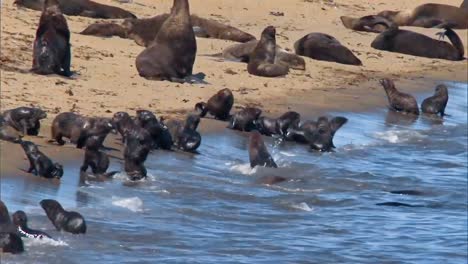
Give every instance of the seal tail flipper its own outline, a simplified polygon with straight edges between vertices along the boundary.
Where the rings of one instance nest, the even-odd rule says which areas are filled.
[[[452,44],[457,50],[459,55],[459,58],[457,59],[462,60],[464,57],[464,47],[462,42],[458,35],[452,29],[448,27],[446,27],[444,33],[441,33],[447,36]]]

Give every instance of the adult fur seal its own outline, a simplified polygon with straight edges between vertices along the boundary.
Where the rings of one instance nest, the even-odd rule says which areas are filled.
[[[130,12],[117,7],[102,4],[88,0],[58,0],[59,6],[62,11],[65,15],[76,16],[81,16],[95,18],[108,19],[131,18],[136,18],[136,16]],[[27,8],[35,10],[42,10],[43,5],[46,0],[15,0],[14,4]]]
[[[341,44],[338,40],[331,36],[326,34],[320,33],[311,33],[301,38],[295,42],[294,46],[296,54],[309,57],[313,59],[334,62],[351,65],[362,65],[362,62],[347,48]]]
[[[402,112],[407,113],[411,113],[417,115],[419,114],[419,108],[416,99],[411,95],[404,93],[400,92],[397,90],[393,81],[389,79],[382,79],[379,81],[385,90],[389,103],[391,109]]]
[[[254,50],[260,41],[254,40],[248,42],[239,44],[235,44],[224,49],[222,53],[222,57],[226,60],[237,61],[242,62],[249,63],[250,55]],[[293,53],[288,52],[280,47],[279,45],[276,45],[276,54],[275,58],[274,63],[286,66],[292,69],[301,70],[305,70],[305,60],[301,57]],[[213,55],[217,56],[218,54]]]
[[[151,136],[153,141],[152,148],[157,149],[171,150],[173,143],[173,139],[170,132],[168,128],[162,121],[158,120],[156,116],[150,111],[146,110],[136,110],[136,124],[147,130]]]
[[[193,67],[197,50],[197,46],[189,12],[189,5],[188,0],[175,0],[170,15],[163,23],[152,44],[138,55],[136,59],[136,65],[139,75],[147,79],[156,80],[167,80],[175,82],[186,82],[192,74]]]
[[[29,161],[30,166],[27,172],[46,178],[56,178],[60,179],[63,175],[63,167],[60,163],[55,163],[43,153],[41,152],[35,144],[29,141],[21,141],[20,145],[21,145]]]
[[[18,108],[7,110],[2,114],[5,124],[10,126],[20,132],[24,135],[38,135],[40,128],[40,120],[44,119],[48,116],[43,110],[38,108],[24,107],[18,107]]]
[[[252,107],[246,107],[231,116],[229,123],[228,128],[236,130],[245,131],[250,131],[256,129],[255,122],[260,116],[262,112],[262,110],[258,108]]]
[[[288,111],[279,117],[275,119],[266,117],[261,117],[254,121],[256,127],[261,134],[268,136],[278,135],[283,137],[285,136],[289,127],[297,127],[300,121],[300,114],[296,112],[292,111]]]
[[[267,26],[263,31],[261,35],[261,39],[255,47],[253,51],[249,56],[249,60],[247,68],[247,71],[251,74],[258,76],[267,77],[275,77],[284,76],[288,74],[289,70],[288,66],[280,64],[275,64],[276,50],[276,29],[272,26]]]
[[[380,33],[388,29],[393,22],[392,22],[384,17],[380,16],[372,15],[368,15],[370,16],[365,16],[360,18],[356,18],[345,16],[341,16],[340,18],[343,24],[346,28],[351,29],[357,31],[371,32],[376,33]]]
[[[12,224],[10,216],[7,208],[3,201],[0,201],[0,246],[1,252],[5,253],[9,253],[16,254],[24,252],[24,246],[21,237],[17,234],[15,226]]]
[[[184,151],[190,152],[194,152],[200,146],[201,142],[201,135],[196,131],[198,127],[200,121],[200,117],[198,115],[190,114],[186,118],[184,122],[181,122],[177,120],[170,120],[167,122],[167,126],[174,140],[174,144],[180,149]]]
[[[421,105],[421,109],[423,113],[432,114],[439,114],[443,117],[445,113],[445,109],[449,98],[448,94],[448,90],[446,86],[444,85],[438,85],[435,90],[435,91],[434,95],[424,100]]]
[[[458,35],[451,28],[446,28],[444,33],[439,33],[439,35],[448,37],[452,44],[447,42],[434,39],[422,34],[410,31],[397,29],[399,28],[394,25],[387,30],[379,34],[371,44],[374,49],[396,52],[411,55],[430,58],[443,59],[455,61],[464,59],[464,46]]]
[[[71,62],[70,33],[67,22],[61,11],[57,0],[44,0],[44,6],[35,37],[33,51],[33,63],[31,71],[35,73],[45,75],[54,73],[68,77],[72,75],[70,68]]]
[[[412,26],[429,28],[438,26],[449,23],[452,28],[463,29],[468,28],[468,10],[454,6],[442,4],[429,3],[418,6],[412,10],[396,11],[388,11],[388,10],[378,13],[378,16],[382,16],[394,22],[399,26]]]
[[[257,166],[262,166],[266,167],[277,168],[278,167],[268,151],[265,145],[261,135],[259,132],[255,130],[251,132],[249,140],[249,157],[251,169]]]
[[[32,229],[28,227],[28,220],[27,216],[25,212],[20,210],[21,211],[17,211],[12,215],[13,223],[16,226],[18,233],[21,237],[39,239],[47,238],[51,238],[51,236],[44,232],[37,230]]]
[[[72,211],[65,211],[58,201],[50,199],[45,199],[39,202],[46,213],[49,219],[58,231],[62,231],[68,232],[74,234],[85,234],[87,229],[85,220],[82,215],[76,212]]]
[[[233,94],[231,90],[227,88],[219,90],[216,94],[209,98],[208,102],[200,102],[195,105],[195,109],[200,113],[200,117],[205,117],[208,113],[214,116],[216,119],[225,121],[229,119],[231,110],[234,102],[234,98]]]

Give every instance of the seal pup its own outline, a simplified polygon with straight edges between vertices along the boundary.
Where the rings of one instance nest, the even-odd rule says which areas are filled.
[[[130,12],[120,8],[113,6],[106,5],[98,3],[93,1],[87,0],[58,0],[59,7],[65,15],[74,16],[81,16],[95,18],[108,19],[131,18],[136,18],[136,16]],[[15,0],[14,4],[19,6],[38,11],[42,10],[43,5],[46,0]]]
[[[360,18],[356,18],[345,16],[340,17],[341,21],[346,28],[351,29],[357,31],[371,32],[376,33],[380,33],[388,29],[393,22],[392,22],[384,17],[380,16],[372,15],[368,15],[370,16],[365,16]]]
[[[383,87],[387,95],[390,107],[393,110],[405,113],[409,113],[419,115],[419,108],[416,99],[411,95],[405,93],[399,92],[396,88],[394,82],[391,80],[386,78],[379,81]]]
[[[124,169],[128,176],[130,180],[134,181],[139,180],[146,178],[147,174],[146,168],[144,164],[151,149],[153,142],[151,136],[147,130],[139,126],[136,125],[126,132],[126,142],[124,150]]]
[[[267,77],[275,77],[284,76],[288,74],[289,70],[288,66],[280,64],[275,64],[276,50],[276,32],[275,27],[271,26],[267,26],[263,31],[261,35],[261,39],[255,47],[253,51],[249,56],[249,61],[247,66],[247,70],[250,74],[258,76]]]
[[[16,254],[24,252],[24,246],[21,237],[17,234],[15,226],[13,225],[7,208],[5,204],[0,199],[0,244],[1,252],[5,253],[9,253]]]
[[[342,45],[337,39],[329,35],[321,33],[311,33],[296,41],[294,45],[295,53],[302,56],[306,56],[317,60],[328,61],[351,65],[362,65],[362,62],[353,54],[351,50]]]
[[[468,10],[454,6],[443,4],[427,3],[429,4],[422,4],[411,10],[397,11],[390,11],[386,10],[378,13],[378,15],[386,18],[394,22],[399,26],[410,26],[430,28],[439,26],[443,24],[449,23],[452,28],[461,29],[468,29]]]
[[[8,141],[14,143],[20,143],[22,138],[22,136],[17,133],[15,132],[17,131],[13,131],[14,129],[7,125],[5,120],[4,120],[3,116],[0,115],[0,140]]]
[[[446,115],[445,114],[445,109],[449,98],[448,94],[448,90],[446,86],[441,84],[436,87],[434,95],[425,99],[422,103],[421,105],[421,109],[423,113],[432,114],[439,114],[442,116]]]
[[[192,26],[189,10],[189,4],[188,0],[175,0],[169,17],[165,20],[151,45],[140,53],[136,59],[136,67],[140,76],[152,80],[167,80],[173,82],[182,82],[190,81],[197,50],[197,46],[194,32]]]
[[[117,131],[122,137],[121,142],[125,144],[126,140],[125,137],[127,132],[135,126],[135,122],[134,121],[127,112],[118,112],[113,115],[112,119],[112,123],[115,128]]]
[[[180,149],[184,151],[190,152],[194,152],[200,145],[202,139],[200,133],[196,131],[198,127],[200,120],[200,116],[193,114],[189,114],[186,118],[184,123],[177,120],[170,120],[167,122],[167,126],[174,140],[174,145]]]
[[[30,166],[27,172],[32,173],[37,176],[41,176],[42,177],[52,179],[50,178],[55,178],[59,179],[63,176],[64,170],[63,172],[63,167],[60,163],[55,163],[43,153],[38,149],[37,145],[29,141],[21,141],[20,143],[29,161]]]
[[[272,168],[276,168],[278,167],[268,151],[265,145],[261,135],[258,131],[255,130],[250,133],[249,142],[249,157],[251,169],[257,166],[269,167]]]
[[[152,148],[157,149],[171,150],[173,143],[173,139],[170,132],[168,128],[162,121],[158,120],[156,116],[150,111],[146,110],[136,110],[136,124],[147,130],[151,136],[153,141]]]
[[[71,62],[70,33],[67,22],[61,11],[57,0],[44,0],[44,6],[37,30],[33,48],[33,55],[32,72],[43,75],[53,74],[57,74],[69,77],[72,75],[70,68]]]
[[[291,127],[297,127],[300,121],[300,114],[296,112],[292,111],[288,111],[279,117],[275,119],[266,117],[261,117],[254,121],[256,127],[259,132],[264,135],[269,136],[278,135],[283,137],[287,134],[287,130]]]
[[[28,227],[28,219],[26,214],[24,211],[18,210],[20,211],[17,211],[12,215],[13,223],[16,226],[18,234],[22,237],[28,238],[39,239],[47,238],[51,239],[52,237],[46,233],[41,231],[32,229]]]
[[[212,38],[225,40],[229,40],[243,43],[248,41],[255,40],[254,36],[250,34],[232,26],[223,24],[214,20],[202,18],[196,15],[191,16],[192,23],[195,29],[197,29],[195,32],[198,37]]]
[[[85,35],[90,35],[102,37],[107,37],[118,36],[121,38],[128,38],[128,34],[126,29],[120,25],[115,23],[94,23],[81,32],[80,33],[80,34]]]
[[[20,132],[24,135],[32,135],[36,136],[39,134],[40,126],[40,120],[45,119],[47,116],[46,112],[41,109],[37,108],[25,107],[18,107],[18,108],[7,110],[2,114],[5,124],[10,126]]]
[[[82,215],[76,212],[72,211],[66,211],[61,205],[58,201],[51,199],[45,199],[40,201],[40,204],[49,219],[58,231],[63,231],[68,232],[74,234],[85,234],[87,229],[85,220]]]
[[[118,172],[107,172],[110,162],[109,158],[107,154],[99,150],[102,145],[101,141],[99,136],[91,136],[86,140],[84,160],[82,165],[80,168],[80,173],[84,175],[87,180],[94,179],[101,180],[108,179]],[[87,171],[89,167],[91,167],[92,175],[88,175]]]
[[[254,129],[256,129],[256,126],[254,121],[258,119],[260,116],[262,112],[262,110],[258,108],[254,107],[246,107],[244,108],[233,115],[230,117],[228,128],[235,130],[246,131],[248,132]]]
[[[451,44],[445,41],[437,40],[422,34],[405,30],[400,30],[397,26],[393,26],[378,35],[371,44],[371,47],[376,49],[406,54],[410,55],[430,58],[451,60],[456,61],[464,59],[464,46],[458,35],[451,28],[445,28],[445,32],[437,34],[442,37],[447,36],[451,42]]]
[[[229,119],[231,110],[234,102],[234,97],[232,91],[228,88],[224,88],[226,89],[219,90],[216,94],[209,98],[208,102],[200,102],[195,105],[195,110],[200,113],[200,117],[205,117],[208,113],[215,117],[215,119],[226,121]]]

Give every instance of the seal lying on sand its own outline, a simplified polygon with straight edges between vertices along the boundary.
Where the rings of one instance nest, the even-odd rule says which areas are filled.
[[[46,178],[55,178],[60,179],[63,175],[63,167],[60,163],[55,163],[43,153],[41,152],[35,144],[29,141],[21,141],[20,145],[21,145],[29,161],[30,166],[27,172],[29,173],[33,173],[38,176]]]
[[[139,45],[147,47],[152,43],[164,22],[169,16],[169,14],[162,14],[150,18],[136,19],[126,19],[122,24],[108,23],[96,23],[89,26],[79,34],[99,36],[103,37],[118,36],[122,38],[127,38],[132,39]],[[195,15],[191,15],[191,20],[195,35],[198,37],[230,40],[238,42],[247,42],[256,39],[253,35],[231,26],[209,19],[202,18]]]
[[[190,17],[188,0],[175,0],[169,17],[165,20],[151,45],[139,54],[136,59],[136,67],[140,76],[152,80],[166,80],[176,82],[186,82],[192,74],[193,67],[197,50],[197,46],[193,29]]]
[[[247,70],[250,74],[258,76],[267,77],[276,77],[283,76],[287,75],[289,71],[289,67],[281,64],[275,64],[276,52],[276,29],[272,26],[268,26],[262,32],[260,41],[258,42],[253,51],[249,56],[249,60]]]
[[[7,208],[3,201],[0,201],[0,246],[1,252],[5,253],[9,253],[16,254],[24,252],[24,247],[23,242],[21,238],[17,233],[16,227],[12,224],[10,216]]]
[[[41,207],[43,208],[47,215],[49,219],[58,231],[62,231],[68,232],[74,234],[85,234],[87,229],[85,220],[82,215],[76,212],[72,211],[68,211],[64,210],[60,203],[55,200],[49,199],[45,199],[40,202]]]
[[[424,100],[421,105],[421,109],[423,113],[432,114],[439,114],[442,116],[446,115],[445,114],[445,109],[449,98],[448,94],[448,90],[446,86],[444,85],[438,85],[435,90],[435,91],[434,95]]]
[[[252,107],[246,107],[231,116],[229,123],[228,128],[235,130],[246,131],[250,131],[256,129],[255,123],[254,121],[258,119],[260,116],[262,112],[262,110],[258,108]]]
[[[416,99],[411,95],[404,93],[400,92],[397,90],[393,81],[389,79],[383,79],[379,81],[381,85],[382,85],[386,92],[390,107],[393,110],[402,112],[407,113],[411,113],[417,115],[419,114],[419,108]]]
[[[189,114],[186,119],[184,123],[177,120],[170,120],[167,122],[167,126],[174,140],[174,145],[180,149],[189,152],[193,152],[200,146],[201,142],[201,135],[196,131],[198,127],[200,120],[199,115]]]
[[[455,32],[451,28],[446,28],[444,33],[439,33],[439,35],[448,37],[452,44],[447,42],[434,39],[422,34],[410,31],[397,29],[399,27],[393,26],[388,29],[377,36],[371,45],[375,49],[401,53],[411,55],[423,57],[432,58],[451,60],[455,61],[464,59],[464,50],[463,43]]]
[[[366,16],[359,18],[354,18],[346,16],[341,16],[340,18],[343,24],[346,28],[351,29],[357,31],[380,33],[388,29],[392,22],[384,17],[380,16],[372,15],[368,15],[370,16]]]
[[[219,90],[216,94],[209,98],[208,102],[200,102],[195,105],[195,109],[200,113],[200,117],[205,117],[207,113],[213,115],[216,119],[225,121],[229,119],[230,115],[230,111],[233,105],[234,101],[234,97],[231,90],[227,88]]]
[[[355,65],[362,65],[362,62],[347,48],[341,44],[338,40],[331,36],[326,34],[320,33],[310,33],[302,38],[295,42],[294,46],[296,54],[309,57],[313,59],[327,61],[335,62],[344,64]]]
[[[173,140],[170,132],[166,125],[162,121],[158,120],[156,116],[150,111],[146,110],[136,110],[136,119],[135,124],[140,126],[148,131],[151,136],[153,141],[152,148],[157,149],[171,150],[173,144]]]
[[[33,50],[33,63],[31,71],[35,73],[45,75],[54,73],[68,77],[72,75],[70,68],[71,62],[70,39],[70,33],[67,22],[61,11],[57,0],[45,0],[43,10],[36,33]]]
[[[250,55],[254,50],[260,41],[254,40],[248,42],[239,44],[235,44],[230,46],[223,50],[222,54],[215,54],[210,56],[216,56],[220,55],[226,60],[236,61],[248,63],[250,59]],[[274,64],[278,64],[286,66],[292,69],[301,70],[305,70],[305,60],[301,57],[293,53],[288,52],[280,47],[279,45],[276,45],[275,56]]]
[[[40,120],[44,119],[48,116],[43,110],[38,108],[24,107],[18,107],[18,108],[7,110],[2,114],[4,121],[6,125],[10,126],[20,132],[24,135],[35,135],[35,136],[39,134],[40,126]]]
[[[95,18],[107,19],[130,18],[136,18],[136,16],[130,12],[117,7],[102,4],[88,0],[58,0],[59,7],[65,15],[76,16],[81,16]],[[42,8],[46,0],[15,0],[14,4],[27,8],[40,11]]]
[[[292,111],[288,111],[279,117],[275,119],[266,117],[261,117],[254,121],[256,127],[261,134],[268,136],[278,135],[284,137],[290,127],[297,127],[300,121],[300,114],[296,112]]]
[[[268,151],[265,145],[261,135],[259,132],[255,130],[251,132],[249,140],[249,157],[251,169],[257,166],[276,168],[278,167]]]
[[[20,210],[21,211],[16,211],[12,216],[14,225],[16,226],[18,233],[21,237],[32,238],[36,239],[51,238],[51,236],[44,232],[37,230],[32,229],[28,227],[28,220],[27,216],[25,212]]]

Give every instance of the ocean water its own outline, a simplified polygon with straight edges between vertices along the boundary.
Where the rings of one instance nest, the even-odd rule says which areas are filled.
[[[150,175],[147,180],[134,186],[124,185],[125,175],[118,175],[111,181],[82,186],[78,185],[78,173],[81,160],[66,164],[66,172],[60,184],[10,177],[1,179],[1,199],[8,205],[10,213],[22,209],[28,214],[30,227],[48,232],[56,240],[50,241],[25,241],[26,253],[19,255],[2,255],[2,263],[253,263],[467,263],[467,83],[448,83],[450,97],[444,120],[423,116],[416,120],[381,109],[366,113],[330,113],[347,117],[349,121],[335,136],[336,151],[332,153],[310,153],[305,146],[290,143],[277,146],[271,138],[265,139],[280,168],[276,169],[262,168],[250,169],[247,152],[248,134],[227,130],[220,133],[204,133],[199,155],[156,151],[150,155],[146,163]],[[58,199],[66,209],[80,212],[86,218],[88,229],[87,235],[73,235],[56,231],[37,203],[44,198]],[[256,183],[260,177],[273,175],[288,177],[288,181],[272,186]],[[376,206],[382,202],[398,202],[410,204],[415,207],[398,207]],[[422,193],[418,195],[391,194],[397,190],[414,190]],[[121,169],[121,161],[112,160],[112,170]],[[419,102],[430,94],[419,94]]]

